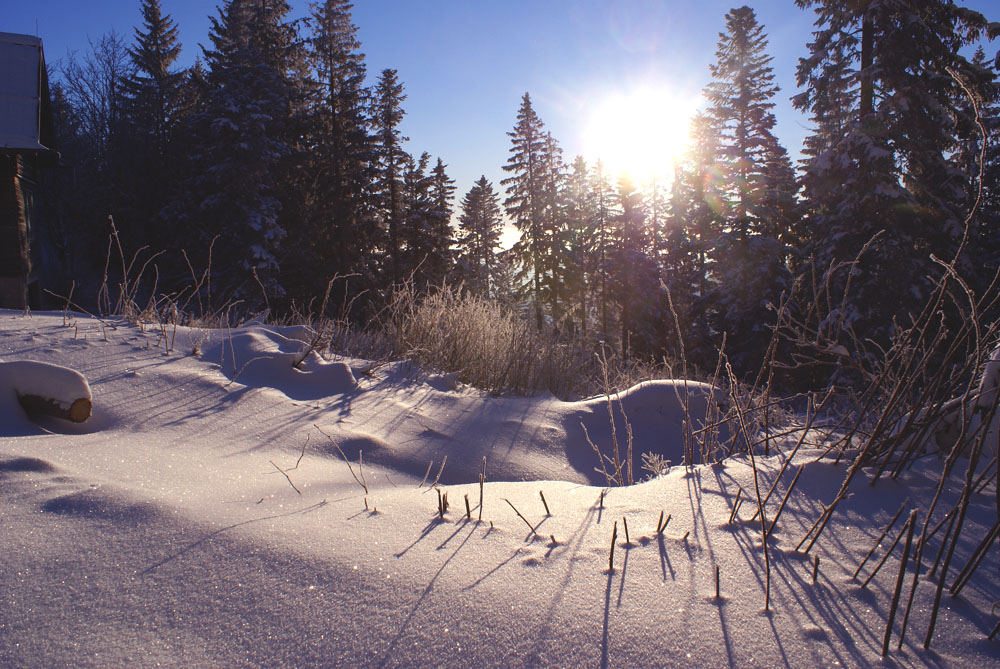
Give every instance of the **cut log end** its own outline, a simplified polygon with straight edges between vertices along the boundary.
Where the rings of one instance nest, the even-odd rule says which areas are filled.
[[[92,415],[92,403],[90,399],[86,398],[79,398],[73,402],[69,410],[69,419],[74,422],[81,423],[87,420]]]
[[[29,414],[52,416],[78,423],[85,422],[92,414],[92,401],[87,398],[81,398],[74,400],[68,409],[63,406],[54,399],[31,394],[24,394],[18,393],[17,397],[23,409]]]

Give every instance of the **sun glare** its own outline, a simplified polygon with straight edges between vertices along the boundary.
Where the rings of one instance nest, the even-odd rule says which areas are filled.
[[[643,88],[609,97],[595,108],[585,129],[584,141],[586,157],[591,161],[600,159],[609,175],[627,175],[638,183],[647,183],[654,178],[661,179],[672,178],[673,166],[688,146],[690,120],[694,113],[696,101],[683,98],[666,89]]]

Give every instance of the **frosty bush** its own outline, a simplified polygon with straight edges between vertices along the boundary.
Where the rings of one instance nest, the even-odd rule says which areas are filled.
[[[533,394],[544,390],[563,397],[594,395],[604,391],[609,383],[613,389],[623,389],[644,380],[668,377],[668,365],[639,360],[623,360],[611,354],[597,358],[593,343],[536,329],[527,319],[493,301],[445,285],[423,296],[408,285],[396,291],[382,319],[383,328],[398,353],[414,359],[421,367],[447,372],[458,372],[460,381],[494,393]],[[602,368],[603,360],[608,365],[608,377]]]

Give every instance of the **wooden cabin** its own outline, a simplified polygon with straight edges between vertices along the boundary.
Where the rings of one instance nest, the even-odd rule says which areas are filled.
[[[42,269],[36,233],[40,229],[42,212],[39,184],[40,169],[54,158],[49,89],[41,39],[35,36],[0,32],[0,161],[0,308],[23,309],[38,306],[41,300],[40,280]]]

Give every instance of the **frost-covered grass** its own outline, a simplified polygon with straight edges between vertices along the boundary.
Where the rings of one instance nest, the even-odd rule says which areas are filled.
[[[526,395],[548,392],[563,397],[586,397],[602,392],[608,387],[621,390],[646,380],[669,378],[667,365],[635,358],[624,360],[613,351],[581,336],[559,335],[550,330],[540,331],[520,315],[498,303],[445,285],[423,294],[406,285],[396,291],[378,322],[382,334],[398,354],[413,359],[423,368],[456,373],[461,381],[490,392]]]

